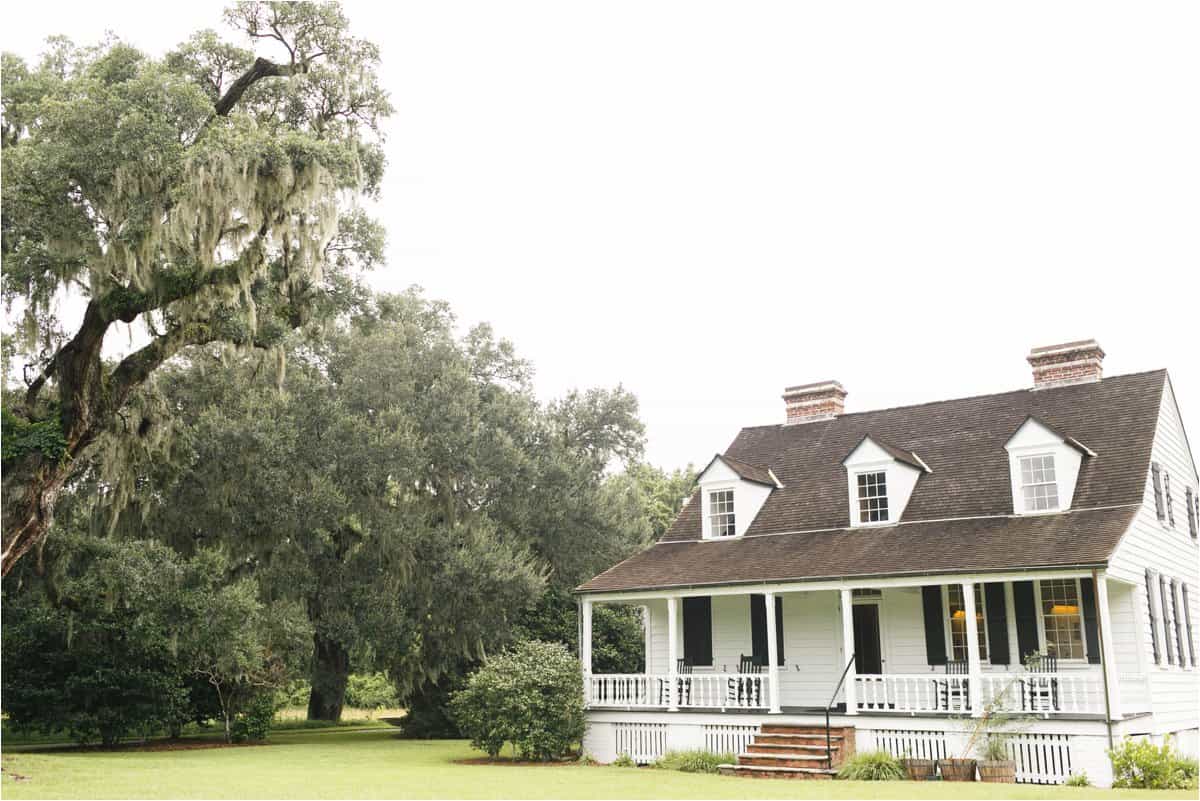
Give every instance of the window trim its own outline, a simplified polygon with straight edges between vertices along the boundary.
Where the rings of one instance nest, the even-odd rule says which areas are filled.
[[[701,502],[702,506],[702,538],[721,541],[734,539],[744,535],[737,533],[737,526],[738,486],[737,482],[719,482],[702,488]],[[733,493],[732,499],[734,522],[734,533],[729,535],[718,535],[713,525],[712,516],[710,512],[712,494],[727,491]]]
[[[873,527],[884,526],[892,524],[892,500],[889,488],[890,484],[887,466],[869,465],[851,471],[852,480],[851,485],[854,500],[851,511],[852,525],[856,527]],[[861,519],[862,513],[860,504],[863,499],[859,492],[859,476],[875,475],[878,474],[883,475],[884,491],[883,497],[887,512],[886,519],[875,521],[865,521]]]
[[[1037,449],[1026,453],[1020,452],[1014,454],[1015,459],[1017,495],[1021,502],[1020,515],[1036,515],[1055,514],[1065,511],[1062,500],[1062,487],[1059,478],[1059,466],[1056,452]],[[1024,473],[1023,462],[1028,459],[1041,458],[1050,457],[1055,475],[1053,482],[1045,481],[1026,485],[1023,480]],[[1031,509],[1027,507],[1024,490],[1028,486],[1046,486],[1054,484],[1055,492],[1055,506],[1047,509]]]
[[[977,593],[976,608],[977,618],[982,616],[978,624],[978,630],[982,633],[986,647],[980,652],[980,660],[981,664],[989,660],[991,651],[991,639],[987,623],[986,594],[983,590],[983,582],[975,582],[973,592]],[[954,662],[954,645],[950,620],[949,603],[950,587],[958,587],[961,592],[962,584],[945,584],[945,591],[941,592],[947,659]],[[1009,636],[1006,628],[1004,636]]]
[[[1037,614],[1036,616],[1041,653],[1048,653],[1048,642],[1045,631],[1045,615],[1042,594],[1042,581],[1064,580],[1073,581],[1075,585],[1076,597],[1079,602],[1080,608],[1078,613],[1083,656],[1070,658],[1058,656],[1058,662],[1070,665],[1087,665],[1089,656],[1082,604],[1082,593],[1079,577],[1067,579],[1047,578],[1033,580]]]

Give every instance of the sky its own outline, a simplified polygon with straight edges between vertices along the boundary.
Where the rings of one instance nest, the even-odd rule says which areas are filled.
[[[377,288],[396,292],[415,284],[452,305],[464,326],[487,321],[535,365],[537,393],[547,400],[575,388],[623,384],[640,399],[649,461],[667,467],[707,463],[743,426],[782,422],[784,386],[834,378],[848,389],[847,412],[1030,387],[1026,357],[1031,347],[1095,336],[1106,350],[1107,375],[1168,367],[1186,421],[1200,431],[1199,281],[1200,253],[1200,49],[1195,46],[1200,3],[723,2],[441,2],[345,3],[352,26],[382,48],[382,80],[397,109],[387,128],[388,172],[378,212],[389,230],[388,264],[370,278]],[[90,42],[109,29],[153,54],[163,53],[200,27],[220,27],[220,3],[43,3],[10,5],[3,15],[2,47],[32,59],[49,33]]]

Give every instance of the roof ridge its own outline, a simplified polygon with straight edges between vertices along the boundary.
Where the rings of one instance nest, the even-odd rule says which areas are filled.
[[[904,410],[977,399],[1036,392],[1033,387],[1028,388],[986,393],[928,401],[918,403],[885,407],[843,413],[829,420],[815,421],[804,426],[809,427],[823,423],[828,423],[851,417],[883,412]],[[1102,383],[1113,380],[1140,377],[1157,373],[1168,374],[1168,368],[1154,369],[1109,376],[1096,383]],[[790,429],[801,428],[798,426],[781,423],[742,426],[742,431],[750,430],[784,428]],[[1039,395],[1079,386],[1086,386],[1086,384],[1074,384],[1035,390]]]

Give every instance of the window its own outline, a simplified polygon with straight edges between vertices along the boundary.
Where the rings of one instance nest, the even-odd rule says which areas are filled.
[[[1184,623],[1180,613],[1179,602],[1179,596],[1177,590],[1177,581],[1171,578],[1170,585],[1170,590],[1176,639],[1176,644],[1179,656],[1179,664],[1182,668],[1186,666],[1184,643]]]
[[[1163,476],[1164,482],[1164,490],[1166,505],[1167,520],[1172,529],[1175,525],[1175,521],[1173,511],[1173,500],[1171,492],[1169,473],[1164,472]]]
[[[968,660],[966,613],[961,584],[949,584],[947,598],[951,648],[951,660],[956,661],[964,661]],[[974,584],[975,614],[978,632],[979,651],[980,660],[988,659],[986,623],[982,585]]]
[[[1061,659],[1085,659],[1082,618],[1078,586],[1076,579],[1054,579],[1040,581],[1043,626],[1047,652]]]
[[[1051,453],[1020,458],[1022,496],[1026,513],[1059,509],[1058,491],[1054,458]]]
[[[734,508],[734,491],[730,489],[711,492],[709,496],[710,500],[710,516],[711,536],[716,537],[734,536],[736,531]]]
[[[857,477],[858,496],[860,515],[860,523],[886,522],[888,518],[888,504],[886,480],[886,472],[861,473]]]
[[[1175,658],[1171,634],[1171,606],[1169,602],[1167,581],[1165,577],[1159,574],[1160,606],[1163,623],[1163,633],[1167,664],[1171,665],[1175,664]]]
[[[752,652],[753,664],[767,666],[769,662],[768,654],[769,650],[766,620],[766,607],[765,594],[751,594],[750,600]],[[775,621],[777,652],[777,662],[779,666],[785,666],[783,612],[783,600],[781,596],[775,596]]]
[[[1193,488],[1189,487],[1185,490],[1189,533],[1192,538],[1198,537],[1197,524],[1197,518],[1196,497]]]
[[[1162,480],[1162,472],[1158,463],[1152,463],[1152,480],[1155,502],[1156,514],[1159,521],[1164,521],[1166,516],[1163,497]]]
[[[1154,580],[1154,574],[1148,567],[1145,572],[1146,592],[1147,607],[1154,662],[1161,665],[1161,653],[1159,649],[1158,632],[1158,619],[1155,613],[1154,592],[1153,586]]]

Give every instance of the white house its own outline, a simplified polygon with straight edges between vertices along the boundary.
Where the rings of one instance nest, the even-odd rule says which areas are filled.
[[[845,390],[836,381],[788,388],[784,423],[747,428],[703,470],[697,490],[662,540],[578,587],[589,728],[585,748],[603,762],[625,753],[645,762],[669,749],[696,748],[740,753],[738,771],[822,777],[844,752],[877,748],[912,756],[959,756],[973,718],[992,706],[1029,715],[1010,745],[1021,781],[1057,783],[1082,770],[1099,786],[1112,782],[1105,750],[1122,737],[1174,738],[1181,750],[1196,755],[1200,679],[1192,621],[1198,615],[1200,481],[1166,371],[1102,378],[1103,350],[1092,340],[1032,350],[1032,389],[861,413],[844,413]],[[645,674],[604,675],[591,672],[591,611],[596,604],[635,604],[645,609]]]

